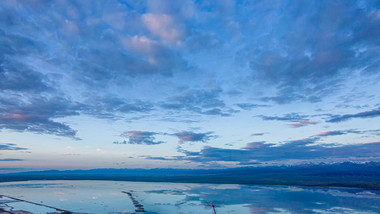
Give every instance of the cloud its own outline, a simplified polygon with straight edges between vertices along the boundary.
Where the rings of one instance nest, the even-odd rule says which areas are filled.
[[[126,141],[124,140],[122,141],[114,141],[113,144],[130,144]]]
[[[326,131],[320,132],[311,136],[312,137],[318,137],[335,136],[349,134],[372,134],[376,135],[379,130],[360,130],[362,131],[355,129],[350,129],[348,130],[344,130]]]
[[[46,133],[75,138],[76,131],[65,124],[53,121],[54,118],[77,115],[74,109],[70,109],[72,104],[70,101],[63,98],[55,98],[51,95],[58,92],[52,88],[53,82],[44,74],[40,72],[34,67],[29,65],[25,57],[32,55],[40,56],[45,48],[44,44],[27,36],[26,34],[13,34],[8,31],[3,31],[0,24],[0,39],[5,42],[0,48],[0,57],[2,60],[0,67],[0,101],[2,104],[0,107],[0,129],[10,129],[20,131],[29,131],[39,133]],[[45,95],[41,96],[42,92]]]
[[[102,48],[91,46],[77,50],[82,55],[73,62],[72,62],[77,68],[70,68],[76,70],[78,69],[78,73],[74,73],[72,77],[76,80],[86,84],[89,86],[97,88],[102,86],[112,84],[121,85],[131,78],[141,77],[155,75],[171,76],[175,72],[181,70],[187,70],[186,63],[177,55],[168,49],[157,49],[152,53],[143,53],[136,52],[135,48],[126,48],[123,50],[120,49],[120,42],[116,42],[115,40],[125,41],[121,38],[112,38],[107,38],[107,40],[111,40],[102,46],[105,46]],[[130,52],[135,54],[128,54],[125,52]]]
[[[314,1],[310,3],[297,2],[293,4],[286,2],[224,2],[220,3],[198,2],[127,2],[122,1],[96,2],[80,1],[18,2],[2,1],[0,8],[0,89],[0,128],[76,138],[76,130],[68,123],[60,122],[60,119],[83,114],[104,118],[124,118],[127,113],[135,118],[152,113],[178,121],[196,121],[205,117],[231,116],[240,110],[250,110],[267,105],[248,103],[251,99],[287,103],[295,101],[318,102],[343,87],[345,81],[352,78],[352,73],[371,77],[379,74],[379,22],[376,4],[336,1],[332,4],[324,1]],[[313,124],[308,116],[294,113],[286,115],[260,116],[265,120],[288,121],[293,128]],[[333,116],[328,122],[339,122],[353,118],[376,117],[377,109],[362,114],[342,115]],[[239,91],[239,104],[232,96],[226,97],[228,91]],[[110,96],[110,92],[119,96]]]
[[[291,113],[281,116],[272,116],[258,115],[264,120],[270,120],[285,121],[296,122],[303,121],[307,121],[307,117],[309,117],[305,115],[301,115],[297,113]]]
[[[262,107],[269,107],[269,105],[256,104],[248,103],[237,103],[239,104],[234,104],[244,110],[251,110],[255,108]]]
[[[21,63],[16,62],[1,56],[5,54],[0,46],[0,57],[3,58],[0,67],[0,90],[22,92],[41,92],[51,90],[50,86],[48,86],[48,79],[42,74],[32,69],[25,66]],[[0,40],[1,38],[1,30],[0,32]]]
[[[186,62],[180,57],[176,51],[152,39],[145,36],[134,35],[129,37],[128,36],[121,39],[121,43],[126,50],[134,52],[134,56],[139,59],[146,64],[145,68],[141,67],[140,69],[145,69],[150,67],[151,70],[148,74],[158,73],[166,76],[170,76],[176,72],[185,70],[189,68]],[[140,70],[140,75],[144,74],[145,70]],[[132,75],[138,76],[138,73]]]
[[[319,133],[318,133],[312,136],[322,137],[325,136],[332,136],[343,135],[349,132],[345,131],[324,131]]]
[[[319,102],[326,96],[334,93],[341,88],[345,80],[349,79],[354,70],[363,69],[362,75],[378,74],[379,56],[373,54],[378,52],[380,41],[376,36],[380,33],[378,26],[380,21],[371,11],[376,11],[376,4],[369,3],[364,6],[357,2],[336,1],[332,4],[326,1],[315,1],[311,2],[299,2],[292,4],[285,2],[278,2],[274,4],[270,2],[252,3],[243,7],[251,9],[240,16],[262,17],[247,23],[241,23],[245,35],[254,35],[249,44],[243,47],[239,56],[249,63],[253,80],[258,80],[266,86],[273,86],[276,90],[276,95],[264,97],[264,100],[270,100],[280,104],[292,102],[296,100],[312,102]]]
[[[165,135],[169,135],[178,137],[179,141],[179,143],[192,142],[206,142],[211,139],[217,137],[216,135],[212,135],[213,133],[214,132],[196,133],[189,131],[177,132],[172,134],[168,133],[160,133],[145,131],[126,131],[121,135],[128,138],[128,141],[125,140],[121,141],[115,141],[112,143],[117,144],[133,144],[154,145],[164,143],[166,142],[161,141],[156,141],[155,139],[155,135],[159,135],[160,134]]]
[[[301,121],[288,124],[289,125],[294,128],[296,128],[308,125],[316,124],[317,122],[309,120],[305,121]]]
[[[146,14],[142,15],[136,12],[137,8],[131,8],[131,3],[127,6],[116,1],[112,1],[107,4],[100,2],[95,4],[87,2],[50,2],[31,4],[25,4],[21,7],[14,7],[10,4],[2,3],[2,23],[0,23],[0,36],[4,42],[0,49],[4,59],[14,62],[18,62],[25,67],[30,67],[38,61],[42,62],[50,68],[49,72],[56,73],[61,70],[67,71],[66,76],[72,80],[81,82],[90,86],[101,87],[105,85],[119,83],[128,78],[133,77],[158,74],[169,75],[178,70],[186,70],[186,63],[178,53],[169,47],[165,47],[166,42],[171,43],[179,43],[183,33],[177,25],[176,20],[169,15]],[[147,33],[145,26],[154,34],[165,42],[155,42],[143,34]],[[138,46],[150,47],[149,51],[137,52]],[[51,32],[55,32],[57,37],[51,36]],[[128,45],[124,45],[126,40],[130,40]],[[26,82],[24,88],[32,84]],[[46,11],[42,15],[40,11]],[[35,75],[31,71],[29,75]]]
[[[165,102],[160,101],[158,102],[154,102],[136,99],[132,100],[114,96],[102,97],[93,97],[85,102],[88,103],[82,107],[81,112],[103,118],[120,118],[119,113],[149,113],[155,110],[166,110],[169,116],[174,113],[183,113],[187,112],[205,115],[211,115],[230,116],[237,112],[237,111],[226,106],[224,102],[220,97],[221,90],[214,89],[214,90],[199,90],[189,90],[180,95],[167,98]],[[178,121],[178,119],[173,119],[173,121]]]
[[[10,129],[20,131],[28,131],[43,134],[52,134],[60,136],[70,137],[76,140],[76,131],[74,130],[64,123],[56,122],[52,119],[78,115],[79,115],[78,111],[81,106],[63,98],[52,98],[38,97],[30,98],[26,101],[18,97],[14,97],[2,98],[0,95],[0,100],[2,104],[0,107],[0,129]]]
[[[52,86],[57,83],[53,81],[36,67],[31,64],[30,57],[38,58],[46,54],[44,51],[46,47],[44,43],[30,37],[25,33],[18,34],[13,31],[5,30],[3,25],[8,23],[2,23],[0,26],[0,39],[5,42],[0,48],[0,56],[1,60],[0,69],[0,101],[2,104],[0,107],[0,129],[8,129],[20,131],[28,131],[38,133],[52,134],[60,136],[75,138],[76,132],[66,124],[54,121],[54,119],[69,116],[78,115],[76,104],[67,99],[61,97],[62,95]],[[19,18],[12,18],[16,14],[10,14],[6,11],[10,19],[14,21],[19,20]]]
[[[16,144],[8,143],[4,144],[0,144],[0,150],[27,150],[27,148],[24,148],[16,146]]]
[[[379,157],[380,153],[380,142],[350,145],[343,145],[332,147],[326,147],[322,145],[315,145],[313,140],[307,139],[302,140],[291,141],[281,145],[278,145],[261,142],[248,143],[245,148],[237,149],[228,149],[206,146],[199,152],[191,152],[183,151],[186,156],[182,159],[197,162],[222,161],[232,162],[239,162],[240,164],[270,161],[281,163],[281,161],[294,160],[311,161],[317,159],[325,159],[327,158],[332,160],[336,158],[361,158],[359,157],[370,158]]]
[[[179,138],[179,143],[190,142],[206,142],[212,138],[213,138],[217,137],[213,135],[212,136],[213,132],[200,133],[196,133],[187,131],[182,131],[184,132],[179,132],[172,134]]]
[[[267,161],[279,163],[289,160],[308,161],[327,159],[333,160],[338,159],[365,158],[378,158],[380,154],[380,142],[379,142],[345,145],[339,144],[317,144],[322,138],[332,136],[338,136],[348,134],[358,134],[369,133],[376,134],[378,130],[372,130],[360,131],[354,129],[346,130],[324,131],[313,135],[307,138],[288,141],[280,144],[267,143],[263,141],[248,143],[245,148],[237,149],[229,149],[206,146],[199,152],[188,151],[181,148],[177,151],[185,154],[185,156],[176,158],[178,160],[187,160],[197,162],[224,161],[239,162],[238,165],[246,165],[259,164]]]
[[[254,133],[252,134],[250,135],[252,136],[262,136],[266,133]]]
[[[111,118],[113,119],[124,118],[117,114],[123,113],[126,114],[135,113],[133,114],[140,113],[148,113],[154,110],[154,103],[136,99],[134,100],[125,99],[117,97],[112,96],[102,97],[95,97],[95,96],[85,102],[88,103],[81,109],[83,113],[102,118]]]
[[[379,108],[368,111],[360,112],[355,114],[351,114],[337,115],[331,116],[331,118],[326,122],[334,123],[346,121],[350,119],[357,118],[368,118],[379,117],[380,115],[380,108]]]
[[[327,131],[323,131],[310,136],[310,137],[304,139],[296,140],[294,140],[298,142],[300,141],[311,142],[315,143],[325,137],[333,136],[337,136],[349,134],[366,134],[364,133],[376,134],[376,130],[365,130],[361,131],[354,129],[351,129],[347,130],[341,130]],[[338,144],[329,144],[335,146]]]
[[[0,159],[0,161],[6,161],[4,162],[13,161],[24,161],[24,159],[17,159],[11,158],[8,158],[4,159]]]
[[[154,132],[142,131],[125,131],[122,135],[128,137],[128,141],[125,141],[125,140],[121,142],[115,141],[114,144],[129,144],[148,145],[155,145],[164,143],[166,142],[160,141],[156,141],[154,136],[158,134],[159,133]]]
[[[166,102],[161,102],[160,107],[167,110],[182,111],[187,111],[200,114],[207,115],[212,115],[229,116],[234,113],[236,113],[236,110],[231,109],[227,107],[224,102],[220,97],[222,90],[218,89],[214,89],[206,90],[196,89],[198,90],[189,90],[180,95],[168,98]]]
[[[64,113],[57,109],[57,114],[62,112],[62,118],[83,113],[93,116],[105,118],[118,118],[121,114],[138,113],[146,113],[152,111],[154,103],[132,97],[140,97],[139,90],[141,82],[149,82],[150,76],[159,75],[158,79],[170,78],[175,72],[184,72],[189,68],[181,53],[167,44],[180,43],[183,35],[182,29],[174,16],[169,15],[148,13],[144,15],[138,13],[142,6],[147,8],[147,5],[129,3],[128,5],[117,1],[112,1],[106,4],[99,2],[94,4],[87,2],[40,2],[21,4],[17,7],[8,2],[2,2],[0,10],[0,39],[3,43],[0,48],[0,57],[2,62],[0,66],[0,90],[5,93],[0,95],[2,99],[15,99],[8,94],[19,95],[19,107],[40,109],[40,104],[32,99],[49,100],[64,100],[60,105],[67,101],[67,109],[72,107],[76,101],[84,103],[80,109],[73,108],[76,114]],[[75,137],[76,131],[66,124],[56,121],[55,113],[49,112],[35,119],[30,114],[25,124],[19,120],[26,115],[18,114],[12,116],[0,114],[2,128],[53,134],[60,136]],[[130,85],[129,95],[124,94],[116,103],[101,97],[108,97],[112,87],[126,91]],[[209,110],[204,114],[215,114],[218,112]]]
[[[152,40],[144,36],[138,36],[136,35],[130,38],[125,38],[123,42],[123,43],[126,47],[131,48],[139,52],[151,55],[152,54],[159,48],[159,44]]]
[[[161,160],[165,161],[170,160],[176,160],[181,157],[179,156],[174,156],[170,158],[162,157],[147,156],[144,156],[145,159],[156,160]]]

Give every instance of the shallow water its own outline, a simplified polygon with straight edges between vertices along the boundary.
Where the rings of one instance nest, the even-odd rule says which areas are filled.
[[[135,213],[135,207],[129,196],[121,191],[130,192],[137,201],[150,213],[178,214],[183,213],[205,214],[214,212],[208,203],[213,203],[216,207],[216,213],[244,214],[273,213],[353,213],[380,213],[380,191],[346,188],[320,188],[304,187],[270,186],[229,185],[207,184],[161,183],[139,182],[100,181],[29,181],[25,182],[16,182],[0,183],[0,194],[79,213]],[[49,208],[26,203],[13,201],[3,196],[0,200],[0,209],[10,205],[16,210],[25,210],[35,213],[45,213],[53,211]]]

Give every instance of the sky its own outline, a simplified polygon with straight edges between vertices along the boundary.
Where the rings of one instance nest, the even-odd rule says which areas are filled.
[[[380,161],[380,5],[378,1],[326,1],[322,0],[302,1],[232,1],[228,0],[214,1],[109,0],[103,1],[79,0],[75,1],[1,0],[0,5],[0,172],[54,169],[129,168],[218,168],[320,163]]]

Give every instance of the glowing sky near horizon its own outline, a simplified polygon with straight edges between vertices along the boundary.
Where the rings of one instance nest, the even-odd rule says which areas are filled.
[[[127,0],[109,1],[45,1],[33,0],[27,1],[5,0],[0,2],[0,172],[48,169],[128,168],[212,168],[302,163],[307,162],[380,161],[380,4],[376,1],[191,1],[131,1]]]

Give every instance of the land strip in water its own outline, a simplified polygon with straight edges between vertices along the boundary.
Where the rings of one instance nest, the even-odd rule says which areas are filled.
[[[124,193],[128,195],[135,207],[135,212],[147,212],[143,207],[143,205],[139,204],[141,203],[137,201],[132,193],[133,192],[122,191],[122,193]]]

